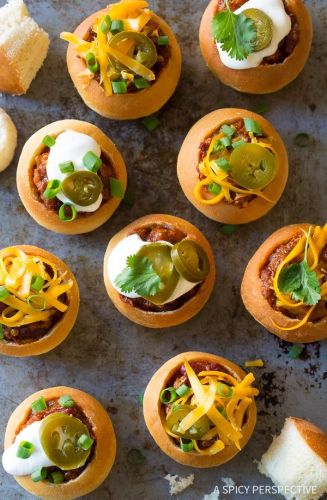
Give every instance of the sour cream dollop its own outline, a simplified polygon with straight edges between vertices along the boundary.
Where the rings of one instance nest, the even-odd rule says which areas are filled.
[[[152,243],[150,242],[146,242],[142,240],[138,234],[133,234],[121,240],[114,248],[108,258],[107,267],[107,271],[109,279],[113,287],[121,294],[132,299],[141,297],[134,292],[129,293],[123,292],[115,285],[115,280],[117,277],[123,270],[126,266],[127,257],[135,254],[143,247]],[[165,303],[171,302],[175,300],[191,290],[198,284],[196,283],[192,283],[186,280],[180,275],[177,285],[172,294]],[[158,243],[163,243],[173,247],[173,245],[165,241],[161,241]]]
[[[217,43],[217,47],[222,63],[226,66],[232,69],[247,69],[259,66],[264,58],[272,55],[277,51],[279,43],[288,35],[291,29],[291,20],[285,10],[284,5],[282,0],[249,0],[234,12],[236,15],[247,9],[254,8],[258,9],[265,13],[272,20],[273,28],[273,33],[272,40],[268,47],[260,51],[249,54],[245,60],[239,61],[229,56],[227,52],[223,50],[220,43]]]
[[[70,161],[74,164],[74,171],[80,171],[87,170],[83,162],[84,157],[90,150],[99,157],[101,156],[101,149],[97,142],[91,137],[85,134],[69,130],[60,134],[56,139],[56,143],[51,147],[46,168],[48,179],[51,180],[57,179],[62,181],[68,174],[63,173],[60,171],[59,164]],[[95,212],[101,205],[103,196],[100,194],[96,202],[87,206],[81,206],[74,204],[77,212]],[[64,194],[61,190],[56,196],[62,203],[73,203]]]
[[[36,421],[24,428],[17,436],[13,444],[4,451],[2,458],[2,464],[5,471],[10,474],[20,476],[30,475],[35,471],[43,467],[47,467],[55,465],[47,457],[42,447],[40,440],[40,431],[41,421]],[[19,446],[22,441],[26,441],[33,444],[34,450],[29,458],[24,459],[17,457],[17,453]]]

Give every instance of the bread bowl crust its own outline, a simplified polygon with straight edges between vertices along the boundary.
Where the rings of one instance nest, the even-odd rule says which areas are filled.
[[[212,292],[215,280],[215,262],[211,247],[209,243],[202,233],[194,226],[188,222],[180,218],[174,216],[161,214],[154,214],[145,216],[131,223],[115,235],[109,242],[104,259],[104,280],[107,292],[115,307],[125,316],[130,320],[138,324],[151,328],[165,328],[178,325],[187,321],[198,313],[204,306],[208,300]],[[209,274],[194,297],[189,300],[181,307],[174,311],[169,311],[161,313],[148,312],[129,305],[121,300],[120,295],[112,285],[109,279],[107,271],[107,264],[111,252],[118,242],[128,235],[137,228],[153,224],[159,224],[161,223],[170,224],[187,234],[187,236],[197,242],[206,252],[209,259],[210,266],[210,270]]]
[[[327,338],[327,317],[315,323],[308,322],[297,330],[287,331],[281,330],[272,323],[272,320],[282,327],[290,327],[295,325],[298,320],[289,318],[281,312],[273,309],[269,303],[263,296],[261,292],[261,283],[260,274],[262,267],[266,264],[269,257],[276,248],[288,241],[302,229],[308,230],[311,224],[303,223],[299,224],[289,225],[278,230],[271,235],[259,248],[249,262],[246,268],[243,278],[241,288],[241,293],[244,305],[251,315],[270,332],[276,335],[287,342],[298,343],[308,343],[318,341]]]
[[[73,221],[68,223],[62,222],[59,218],[57,213],[51,210],[48,210],[35,193],[35,187],[32,182],[31,173],[34,163],[35,158],[46,147],[41,143],[45,135],[57,136],[61,133],[67,130],[71,130],[89,135],[100,145],[101,149],[109,158],[114,168],[117,179],[121,181],[125,191],[127,183],[127,175],[125,163],[119,151],[110,139],[96,126],[87,122],[76,120],[61,120],[50,124],[42,128],[32,135],[23,148],[19,161],[17,169],[17,187],[22,202],[28,212],[36,222],[47,229],[58,233],[71,235],[87,233],[94,230],[106,222],[112,215],[118,207],[121,201],[119,198],[110,198],[107,202],[103,203],[99,209],[90,215],[79,217]]]
[[[268,121],[261,116],[250,111],[236,108],[223,108],[212,112],[206,115],[193,125],[186,137],[179,152],[177,164],[177,172],[178,178],[185,195],[194,206],[206,216],[221,223],[232,224],[242,224],[251,222],[265,215],[279,200],[284,190],[288,176],[288,156],[283,142],[279,134]],[[276,153],[278,161],[278,168],[274,179],[263,191],[268,198],[274,200],[274,203],[270,203],[258,197],[250,202],[248,206],[242,209],[236,206],[221,201],[216,205],[206,205],[195,199],[194,190],[199,181],[197,169],[199,162],[199,146],[204,139],[211,136],[223,123],[231,122],[244,117],[249,117],[260,123],[264,132],[268,137],[270,142]]]
[[[290,420],[294,424],[298,431],[306,442],[309,447],[323,460],[326,465],[327,463],[327,434],[321,429],[312,423],[302,419],[294,417],[290,417],[286,420]]]
[[[300,37],[292,53],[281,64],[265,65],[261,65],[257,67],[243,70],[237,70],[229,68],[222,63],[211,33],[211,21],[215,14],[215,10],[217,5],[217,0],[211,0],[203,15],[201,22],[199,35],[201,52],[209,68],[216,77],[224,84],[238,91],[253,94],[264,94],[276,92],[287,85],[295,79],[303,69],[309,56],[312,42],[313,31],[312,30],[312,21],[309,12],[301,0],[285,0],[290,9],[295,15],[299,24],[299,29]]]
[[[92,424],[96,441],[95,456],[80,475],[75,479],[68,482],[56,485],[43,481],[35,483],[31,480],[30,476],[14,476],[20,486],[33,495],[46,499],[69,500],[74,499],[87,494],[96,489],[107,477],[114,463],[116,452],[116,439],[112,423],[107,413],[103,407],[98,401],[88,394],[80,390],[68,387],[61,386],[46,389],[36,392],[24,400],[14,411],[9,419],[5,433],[4,446],[6,450],[13,442],[20,424],[24,423],[28,417],[31,403],[42,396],[47,400],[59,398],[60,396],[69,394],[73,399],[81,408]]]
[[[36,255],[44,258],[54,263],[59,271],[62,273],[66,272],[66,280],[73,280],[73,287],[69,290],[70,297],[68,310],[63,315],[60,320],[53,325],[49,332],[38,340],[24,344],[4,343],[0,341],[0,353],[7,356],[20,357],[35,356],[43,354],[53,349],[63,342],[69,334],[75,323],[78,315],[80,300],[78,284],[74,275],[68,266],[61,260],[53,254],[47,251],[37,247],[29,245],[16,245],[14,246],[29,255]]]
[[[163,106],[170,98],[174,92],[180,79],[182,58],[180,48],[173,32],[167,23],[161,18],[153,13],[152,18],[160,27],[165,35],[169,37],[171,54],[165,67],[161,69],[160,73],[156,81],[146,89],[131,93],[119,95],[106,96],[102,88],[96,80],[91,80],[87,86],[84,77],[78,76],[85,68],[85,63],[78,55],[72,44],[68,45],[67,56],[67,64],[69,73],[78,92],[86,105],[94,111],[107,118],[118,120],[136,119],[153,114],[163,107]],[[83,21],[76,29],[74,34],[84,39],[88,30],[100,16],[107,13],[107,9],[103,9],[93,14]]]
[[[26,93],[27,89],[23,87],[18,73],[15,67],[8,58],[4,50],[0,48],[0,67],[6,69],[0,72],[0,92],[4,92],[13,95],[22,95]]]
[[[215,467],[227,462],[240,452],[235,446],[227,446],[220,452],[215,455],[201,455],[193,453],[185,453],[174,444],[172,440],[166,432],[162,424],[162,420],[163,414],[159,397],[161,390],[164,389],[171,378],[185,359],[190,362],[194,361],[207,360],[221,365],[227,369],[230,374],[240,380],[244,378],[246,374],[240,367],[226,359],[215,355],[202,352],[186,352],[178,355],[172,358],[161,366],[158,371],[154,374],[147,386],[144,394],[143,409],[145,422],[149,431],[159,448],[172,459],[181,464],[198,468],[204,468]],[[240,441],[242,450],[249,440],[253,432],[256,422],[257,411],[255,401],[248,406],[248,419],[243,429],[243,437]]]

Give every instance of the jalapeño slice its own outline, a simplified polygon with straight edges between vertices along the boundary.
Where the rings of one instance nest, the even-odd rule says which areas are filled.
[[[261,189],[267,186],[272,181],[275,176],[277,168],[275,156],[266,148],[254,143],[247,143],[240,146],[233,151],[230,157],[231,173],[233,179],[242,187],[249,189]]]
[[[123,31],[113,36],[109,41],[109,46],[118,50],[121,44],[124,44],[130,41],[134,43],[134,48],[132,45],[133,52],[131,56],[143,65],[150,69],[157,61],[157,51],[155,46],[151,39],[142,33]],[[109,56],[112,64],[115,69],[119,72],[127,68],[123,65],[113,57]]]
[[[253,50],[256,52],[260,51],[268,47],[272,40],[273,34],[273,24],[271,18],[262,11],[258,9],[254,8],[250,8],[243,11],[243,14],[247,17],[251,19],[254,23],[256,31],[256,37],[253,43]]]
[[[88,206],[96,202],[103,189],[103,184],[100,177],[96,173],[89,171],[77,171],[66,177],[62,182],[62,190],[67,197],[74,203],[81,206]]]
[[[202,247],[192,240],[188,239],[185,239],[175,245],[171,250],[171,254],[172,260],[179,274],[185,279],[193,283],[196,283],[204,279],[209,274],[209,261],[206,253],[202,248]]]
[[[43,450],[49,459],[58,467],[63,470],[71,470],[76,469],[84,465],[90,453],[91,448],[86,450],[81,447],[78,442],[79,438],[83,435],[89,436],[88,428],[78,419],[72,416],[62,413],[53,413],[46,417],[42,422],[40,429],[40,439]]]
[[[173,292],[177,284],[179,277],[177,272],[171,259],[171,248],[169,245],[162,243],[152,243],[154,244],[146,245],[139,250],[138,255],[148,258],[152,265],[155,272],[159,275],[161,282],[158,292],[153,296],[144,296],[144,298],[155,304],[160,305],[167,301]]]
[[[175,405],[172,409],[167,416],[167,425],[170,431],[175,434],[183,438],[188,439],[200,439],[209,431],[210,427],[210,422],[207,416],[205,415],[195,422],[190,429],[183,433],[179,429],[179,424],[195,407],[191,405]]]

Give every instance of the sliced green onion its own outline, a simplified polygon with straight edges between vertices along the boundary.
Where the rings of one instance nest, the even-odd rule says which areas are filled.
[[[230,164],[229,163],[225,158],[221,157],[216,160],[215,161],[218,167],[226,172],[228,172],[230,168]]]
[[[124,198],[124,190],[123,183],[119,180],[113,177],[110,177],[109,182],[110,192],[112,197],[114,197],[122,199]]]
[[[264,103],[259,103],[259,104],[255,106],[254,111],[258,114],[262,114],[268,111],[269,109],[269,108],[268,104]]]
[[[97,156],[94,152],[90,151],[89,151],[84,155],[83,159],[83,163],[86,168],[91,171],[95,173],[97,173],[99,169],[100,169],[102,165],[102,161],[100,157]]]
[[[101,24],[101,31],[105,34],[109,32],[111,25],[111,19],[109,15],[106,15],[103,20]]]
[[[173,387],[168,387],[161,391],[160,397],[160,401],[164,404],[170,404],[174,402],[177,398],[177,394],[176,391]]]
[[[139,394],[138,397],[138,402],[140,406],[143,406],[144,394],[144,392],[143,392]]]
[[[38,295],[30,295],[27,299],[27,304],[37,311],[44,311],[46,307],[46,302],[44,298],[42,296]]]
[[[298,359],[303,351],[304,350],[304,346],[298,344],[294,344],[296,345],[293,345],[289,352],[289,357],[292,359]]]
[[[65,408],[70,408],[75,406],[75,402],[74,401],[70,395],[62,395],[59,399],[58,401],[60,405],[61,406]]]
[[[241,140],[233,142],[232,142],[231,146],[232,144],[233,149],[235,149],[240,146],[247,143],[246,142],[246,141],[242,139]]]
[[[63,173],[69,173],[74,172],[74,166],[73,162],[69,161],[67,161],[59,164],[59,168],[62,174]]]
[[[211,194],[218,195],[219,195],[222,189],[222,188],[219,184],[215,183],[212,183],[208,185],[208,190]]]
[[[64,480],[64,476],[62,472],[58,470],[54,471],[49,473],[49,478],[52,483],[57,484],[61,484]]]
[[[294,143],[296,146],[303,147],[307,147],[310,143],[310,135],[306,133],[298,133],[294,138]]]
[[[157,37],[157,45],[161,46],[165,46],[169,45],[169,37],[165,35],[164,35]]]
[[[217,387],[217,393],[222,397],[227,398],[231,398],[234,392],[233,388],[225,384],[221,383],[219,383]]]
[[[45,145],[50,148],[55,145],[56,141],[52,136],[47,135],[43,138],[42,143]]]
[[[99,65],[97,60],[94,54],[90,52],[86,54],[85,58],[88,69],[93,73],[97,73],[97,72],[99,69]]]
[[[0,286],[0,301],[4,301],[5,300],[9,297],[10,293],[5,286]]]
[[[152,115],[142,119],[142,123],[149,132],[153,131],[158,128],[159,124],[160,126],[160,121],[156,116]]]
[[[223,148],[224,150],[224,145],[222,144],[220,140],[216,140],[214,144],[212,149],[212,153],[216,153],[222,150]]]
[[[226,148],[230,146],[231,146],[231,141],[229,137],[223,137],[220,139],[220,143]]]
[[[82,434],[79,438],[77,442],[77,443],[79,447],[86,451],[90,449],[93,444],[94,440],[89,436],[85,434]]]
[[[260,124],[256,121],[250,118],[244,118],[244,124],[247,132],[251,132],[255,134],[256,135],[261,135],[262,133],[262,129]]]
[[[190,387],[185,384],[183,384],[177,388],[176,391],[176,392],[179,397],[183,397],[184,396],[190,391]]]
[[[45,282],[45,280],[40,276],[36,276],[38,275],[34,276],[33,277],[31,283],[31,289],[35,290],[36,291],[40,291],[42,288]]]
[[[27,441],[23,441],[19,444],[18,449],[16,455],[18,458],[25,459],[29,458],[32,454],[34,450],[34,445],[31,443]]]
[[[149,83],[146,79],[142,78],[137,78],[135,79],[134,80],[134,84],[137,89],[143,89],[149,87]]]
[[[227,415],[226,410],[224,407],[219,407],[218,410],[221,415],[225,418],[227,419]]]
[[[124,31],[124,24],[122,20],[114,20],[111,22],[110,31],[111,33],[115,34],[119,32]]]
[[[0,341],[3,340],[4,340],[4,331],[3,326],[4,325],[0,324]]]
[[[234,135],[235,131],[235,129],[226,124],[225,124],[221,127],[220,131],[226,135],[226,136],[230,138]]]
[[[63,222],[70,222],[74,221],[77,217],[77,212],[76,208],[73,204],[65,203],[63,204],[62,204],[59,210],[59,219]],[[70,210],[71,211],[71,215],[69,216],[66,215],[66,210]]]
[[[61,189],[61,181],[57,179],[54,179],[49,181],[43,195],[46,199],[54,199]]]
[[[124,81],[113,81],[112,84],[113,93],[116,94],[126,94],[127,92],[127,83]]]
[[[47,471],[45,467],[43,467],[35,471],[31,474],[31,478],[33,482],[37,482],[45,480],[47,476]]]
[[[127,454],[127,458],[128,462],[132,465],[140,465],[145,462],[145,458],[141,451],[137,449],[133,448],[134,449],[130,449]]]
[[[226,224],[221,226],[220,225],[219,229],[221,233],[227,236],[229,236],[233,234],[237,231],[238,227],[239,226],[228,224]]]
[[[34,415],[35,414],[42,412],[47,409],[47,405],[46,401],[44,397],[41,397],[39,398],[31,404],[31,409]]]
[[[193,445],[193,441],[191,440],[186,440],[182,438],[180,438],[180,446],[183,452],[188,452],[192,451],[194,447]]]
[[[123,201],[126,205],[131,207],[134,205],[135,201],[135,193],[128,189],[127,189],[124,196]]]

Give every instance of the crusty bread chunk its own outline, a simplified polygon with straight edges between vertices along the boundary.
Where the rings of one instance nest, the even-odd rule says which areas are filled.
[[[272,443],[266,453],[264,454],[258,467],[260,472],[266,475],[273,481],[276,486],[282,487],[279,491],[288,500],[317,500],[327,492],[327,435],[320,429],[309,422],[293,417],[288,417],[280,435],[274,438]]]
[[[0,92],[4,92],[16,95],[25,94],[45,59],[48,51],[49,43],[49,37],[47,33],[39,27],[35,21],[30,17],[26,6],[22,0],[9,0],[7,4],[0,9]]]
[[[17,131],[15,126],[13,122],[9,116],[4,110],[0,108],[0,172],[4,170],[8,167],[12,160],[14,155],[17,144]]]

